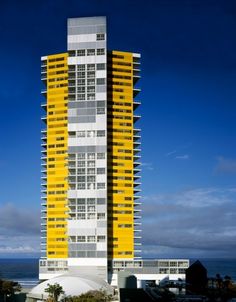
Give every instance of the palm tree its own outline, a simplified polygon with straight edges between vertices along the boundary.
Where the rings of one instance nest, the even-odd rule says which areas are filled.
[[[21,291],[21,285],[17,282],[5,280],[1,280],[0,285],[0,293],[2,294],[4,298],[4,302],[6,302],[7,298],[8,297],[9,297],[15,293]]]
[[[61,285],[57,283],[53,284],[49,284],[48,282],[47,286],[48,286],[45,290],[45,292],[49,293],[49,297],[51,297],[52,298],[54,302],[57,302],[60,295],[65,293],[64,292],[64,291]]]

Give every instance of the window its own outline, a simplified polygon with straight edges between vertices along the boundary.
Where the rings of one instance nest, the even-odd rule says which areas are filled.
[[[90,93],[94,93],[95,91],[95,86],[88,86],[87,88],[87,92]]]
[[[78,212],[85,212],[85,206],[78,206]]]
[[[99,49],[97,49],[97,55],[105,55],[105,49],[103,48]]]
[[[85,167],[85,162],[83,161],[79,161],[77,164],[78,167]]]
[[[77,68],[78,71],[85,71],[85,64],[80,64],[82,65],[78,65]]]
[[[97,133],[97,137],[104,137],[105,135],[105,130],[98,130]]]
[[[103,33],[101,34],[97,34],[97,41],[105,40],[105,34]]]
[[[85,188],[85,183],[78,183],[78,190],[84,190]]]
[[[97,70],[105,70],[105,64],[104,63],[101,63],[97,64]]]
[[[85,153],[78,153],[78,159],[85,159]]]
[[[77,75],[78,78],[85,78],[85,72],[78,72]]]
[[[105,85],[105,78],[97,78],[97,85]]]
[[[95,181],[95,176],[87,176],[87,182],[91,182],[94,183]]]
[[[87,137],[95,137],[95,131],[93,130],[89,131],[87,131]],[[88,158],[89,158],[89,157],[88,156]]]
[[[95,49],[87,49],[87,56],[94,56],[95,54]]]
[[[85,237],[86,236],[77,236],[77,242],[86,242]]]
[[[88,206],[90,204],[95,204],[95,198],[88,198],[87,201]]]
[[[78,220],[83,219],[85,219],[85,213],[78,213],[77,218],[78,216]]]
[[[93,71],[88,71],[87,73],[87,77],[90,78],[94,78],[95,76],[95,72]]]
[[[87,79],[87,85],[95,85],[95,79]]]
[[[89,175],[93,174],[91,175],[95,174],[95,169],[93,168],[88,168],[87,170],[87,174]]]
[[[95,219],[95,213],[88,213],[87,215],[87,219]]]
[[[81,198],[77,199],[77,204],[81,204],[81,205],[85,204],[85,199],[84,198]]]
[[[78,100],[85,100],[85,94],[78,94],[77,97]]]
[[[77,179],[78,182],[85,182],[85,176],[78,176]]]
[[[87,70],[90,71],[95,71],[95,64],[88,64],[87,66]]]
[[[95,167],[95,161],[88,161],[87,164],[88,167]]]
[[[97,108],[97,114],[105,114],[105,108]]]
[[[87,99],[90,100],[95,100],[95,94],[92,93],[91,95],[91,93],[87,95]]]
[[[97,153],[97,159],[105,159],[105,153]]]
[[[97,174],[105,174],[105,168],[97,168]]]
[[[105,183],[97,183],[97,189],[105,189]]]
[[[77,50],[77,56],[85,56],[85,50]]]
[[[85,137],[85,131],[78,131],[77,133],[77,137]],[[85,158],[85,157],[84,156],[84,158]]]
[[[95,242],[95,236],[87,236],[87,242]]]
[[[85,79],[79,79],[77,82],[79,86],[81,85],[85,85]]]
[[[88,159],[95,159],[95,153],[88,153],[87,156]]]
[[[85,87],[77,87],[77,92],[80,93],[85,93]]]
[[[88,206],[88,207],[87,211],[90,212],[95,212],[95,206],[90,206],[92,205]]]
[[[85,174],[85,169],[83,168],[81,168],[77,170],[77,174],[82,175],[80,174]]]
[[[97,242],[105,242],[105,236],[97,236]]]
[[[98,213],[97,215],[97,219],[100,220],[105,219],[105,213]]]

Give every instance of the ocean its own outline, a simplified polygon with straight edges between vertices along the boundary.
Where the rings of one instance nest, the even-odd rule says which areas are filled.
[[[7,279],[17,281],[24,287],[28,287],[30,288],[34,286],[38,283],[38,259],[0,259],[0,279]],[[208,277],[214,277],[218,273],[223,277],[227,275],[230,276],[236,283],[236,259],[199,259],[206,268],[208,272]],[[191,259],[189,263],[193,263],[196,259]]]

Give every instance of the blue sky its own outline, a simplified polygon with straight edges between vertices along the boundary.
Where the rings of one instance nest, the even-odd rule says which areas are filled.
[[[1,1],[0,7],[1,63],[0,99],[1,105],[2,141],[0,149],[1,186],[0,207],[0,257],[37,256],[39,248],[40,176],[40,117],[41,113],[40,104],[44,99],[40,95],[40,56],[66,51],[66,18],[74,17],[106,15],[108,19],[108,44],[110,49],[133,51],[142,53],[142,79],[139,84],[142,89],[139,99],[143,102],[138,112],[143,115],[139,125],[142,129],[143,252],[143,257],[234,257],[233,251],[236,247],[236,153],[235,127],[236,109],[235,94],[236,80],[236,1],[218,0],[146,0],[134,1],[94,0],[14,1]]]

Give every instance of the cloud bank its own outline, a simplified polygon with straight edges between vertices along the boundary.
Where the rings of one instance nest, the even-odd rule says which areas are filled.
[[[236,201],[236,188],[218,189],[220,188],[199,188],[197,189],[187,190],[172,194],[167,194],[152,196],[148,196],[144,198],[143,215],[143,251],[144,256],[163,257],[233,257],[236,246]]]

